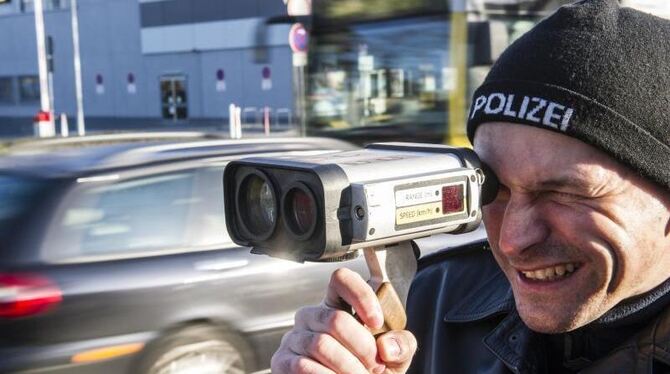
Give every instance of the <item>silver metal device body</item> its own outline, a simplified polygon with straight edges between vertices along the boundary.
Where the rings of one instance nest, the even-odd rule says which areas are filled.
[[[489,183],[488,176],[493,176],[472,150],[432,144],[404,143],[375,143],[364,149],[307,156],[290,155],[270,158],[251,158],[230,162],[224,173],[224,196],[226,200],[226,222],[230,236],[238,244],[252,247],[253,252],[300,261],[325,261],[343,258],[363,248],[384,246],[441,233],[460,233],[475,230],[481,221],[481,207],[497,189]],[[269,198],[263,197],[261,184],[271,193]]]
[[[313,164],[337,164],[346,176],[351,186],[351,205],[348,213],[352,222],[353,238],[349,251],[375,245],[382,245],[429,235],[454,231],[463,225],[480,219],[481,187],[483,183],[484,174],[480,169],[464,167],[462,160],[455,154],[413,151],[405,151],[374,149],[363,149],[301,158],[300,161]],[[439,212],[435,212],[436,207],[442,203],[442,186],[461,184],[465,193],[464,209],[456,218],[454,213],[448,220],[439,220],[444,216]],[[335,219],[343,213],[336,210],[324,212]]]

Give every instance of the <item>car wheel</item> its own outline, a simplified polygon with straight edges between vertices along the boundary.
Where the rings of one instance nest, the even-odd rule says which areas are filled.
[[[247,373],[249,363],[251,359],[251,351],[246,343],[239,337],[231,333],[225,332],[210,326],[197,325],[188,327],[160,338],[148,345],[143,354],[137,367],[137,374],[242,374]]]

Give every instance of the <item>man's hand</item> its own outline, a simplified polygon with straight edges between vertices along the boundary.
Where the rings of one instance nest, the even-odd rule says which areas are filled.
[[[322,305],[303,308],[297,312],[293,329],[284,335],[278,351],[273,355],[271,366],[273,374],[303,373],[352,373],[398,374],[406,372],[416,349],[416,338],[408,331],[392,331],[375,338],[370,331],[345,309],[353,309],[363,323],[372,328],[380,328],[383,324],[383,316],[377,297],[369,285],[356,273],[347,269],[339,269],[333,273],[328,288],[326,297]]]

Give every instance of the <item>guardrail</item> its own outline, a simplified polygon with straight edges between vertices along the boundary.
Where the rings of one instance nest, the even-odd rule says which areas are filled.
[[[230,137],[234,139],[238,139],[243,137],[243,132],[263,133],[269,135],[274,132],[282,132],[292,130],[294,127],[292,110],[288,108],[280,108],[274,109],[266,106],[261,108],[252,106],[242,108],[234,104],[230,104],[229,111],[229,121]]]

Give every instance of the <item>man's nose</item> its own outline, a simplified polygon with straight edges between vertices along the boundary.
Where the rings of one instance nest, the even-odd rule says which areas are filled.
[[[540,208],[536,203],[532,196],[520,194],[516,195],[512,194],[506,206],[500,230],[499,243],[498,243],[500,251],[507,256],[513,256],[522,254],[525,249],[542,242],[546,239],[549,234],[549,230]]]

